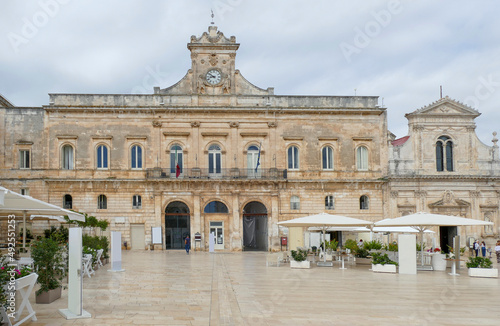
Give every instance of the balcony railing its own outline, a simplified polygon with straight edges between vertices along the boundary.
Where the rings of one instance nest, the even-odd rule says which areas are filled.
[[[152,168],[146,170],[146,177],[149,179],[227,179],[225,180],[234,179],[242,179],[246,180],[255,179],[260,179],[283,180],[287,179],[287,170],[275,169],[258,169],[256,172],[255,169],[238,169],[238,168],[222,169],[195,168],[183,169],[177,178],[175,170],[162,168]]]

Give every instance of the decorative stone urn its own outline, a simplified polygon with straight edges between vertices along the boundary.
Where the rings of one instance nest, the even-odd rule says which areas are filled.
[[[434,271],[446,271],[447,263],[445,254],[437,253],[433,253],[435,254],[432,254],[431,263]]]

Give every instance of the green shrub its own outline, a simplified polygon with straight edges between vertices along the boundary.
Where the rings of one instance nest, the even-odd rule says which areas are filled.
[[[397,263],[391,260],[390,259],[387,254],[375,253],[373,253],[372,256],[372,264],[376,265],[377,264],[386,265],[384,264],[389,264],[398,265]]]
[[[299,262],[301,261],[305,261],[307,258],[307,251],[300,249],[296,250],[298,251],[292,250],[291,253],[292,257],[295,261]]]
[[[382,249],[382,243],[377,240],[373,240],[364,243],[364,249],[369,250],[378,250]]]
[[[44,232],[45,238],[50,238],[61,244],[64,244],[68,242],[69,238],[69,229],[68,229],[61,225],[58,229],[54,226],[50,226],[52,227],[49,229],[45,229]]]
[[[337,241],[334,239],[330,241],[325,241],[324,246],[327,249],[333,250],[333,251],[337,250],[338,245],[338,241]]]
[[[387,245],[383,245],[383,250],[391,251],[395,252],[398,251],[398,244],[396,243],[390,243]]]
[[[82,238],[82,246],[85,247],[96,250],[103,249],[103,252],[102,257],[104,258],[108,258],[109,246],[109,242],[107,237],[105,236],[95,236],[83,235]]]
[[[358,248],[353,251],[353,252],[356,257],[361,258],[367,258],[369,255],[369,251],[363,248]]]
[[[492,268],[492,262],[489,258],[483,257],[469,257],[469,261],[466,263],[466,267],[469,268]]]
[[[67,268],[65,260],[63,257],[63,253],[67,248],[51,238],[42,238],[31,245],[31,256],[34,261],[35,269],[38,275],[37,283],[39,283],[40,287],[36,292],[37,295],[57,288],[62,286],[62,279],[64,278]]]
[[[357,248],[358,250],[358,246],[355,240],[351,239],[347,239],[345,242],[344,247],[348,249],[349,249],[354,252]]]

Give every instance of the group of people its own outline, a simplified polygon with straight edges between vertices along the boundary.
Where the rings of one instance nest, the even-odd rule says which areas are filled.
[[[487,251],[485,242],[483,240],[480,244],[479,241],[480,240],[476,240],[473,245],[473,249],[475,253],[475,256],[478,257],[479,255],[479,250],[481,250],[481,253],[483,257],[486,257],[486,251]]]
[[[476,240],[473,245],[473,249],[475,252],[475,256],[478,257],[479,255],[479,250],[481,250],[482,257],[486,257],[486,253],[487,251],[485,242],[483,240],[480,244],[479,241],[480,240]],[[500,263],[500,240],[496,241],[495,250],[497,261],[497,263]],[[491,246],[488,250],[489,254],[489,258],[491,258],[492,253]]]

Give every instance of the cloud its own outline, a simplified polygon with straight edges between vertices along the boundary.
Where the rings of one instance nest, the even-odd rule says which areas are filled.
[[[261,0],[119,1],[103,1],[42,0],[4,3],[0,15],[0,92],[18,106],[40,106],[48,103],[48,93],[60,92],[81,93],[128,93],[139,90],[153,93],[152,86],[168,87],[184,76],[192,63],[186,45],[192,35],[200,36],[211,22],[210,10],[214,10],[216,24],[226,36],[234,35],[241,44],[236,61],[237,67],[249,81],[262,88],[275,87],[276,94],[307,95],[353,95],[355,88],[358,95],[380,96],[388,110],[389,129],[401,137],[407,133],[407,122],[403,115],[439,99],[439,86],[443,84],[444,94],[461,101],[470,100],[482,114],[476,121],[478,136],[488,144],[500,118],[496,104],[500,98],[500,89],[495,82],[500,80],[500,22],[496,16],[497,11],[495,2],[445,1],[340,1],[322,0],[311,2],[291,0],[265,1]],[[368,36],[364,45],[358,46],[348,61],[341,47],[342,43],[354,45],[361,40],[360,31]],[[28,41],[18,45],[16,53],[9,36],[14,34],[24,37]],[[24,35],[30,23],[36,26],[34,35]],[[151,70],[159,71],[158,78],[148,80]],[[478,92],[489,77],[491,86]],[[55,4],[51,16],[46,4]],[[49,19],[43,22],[44,13]]]

